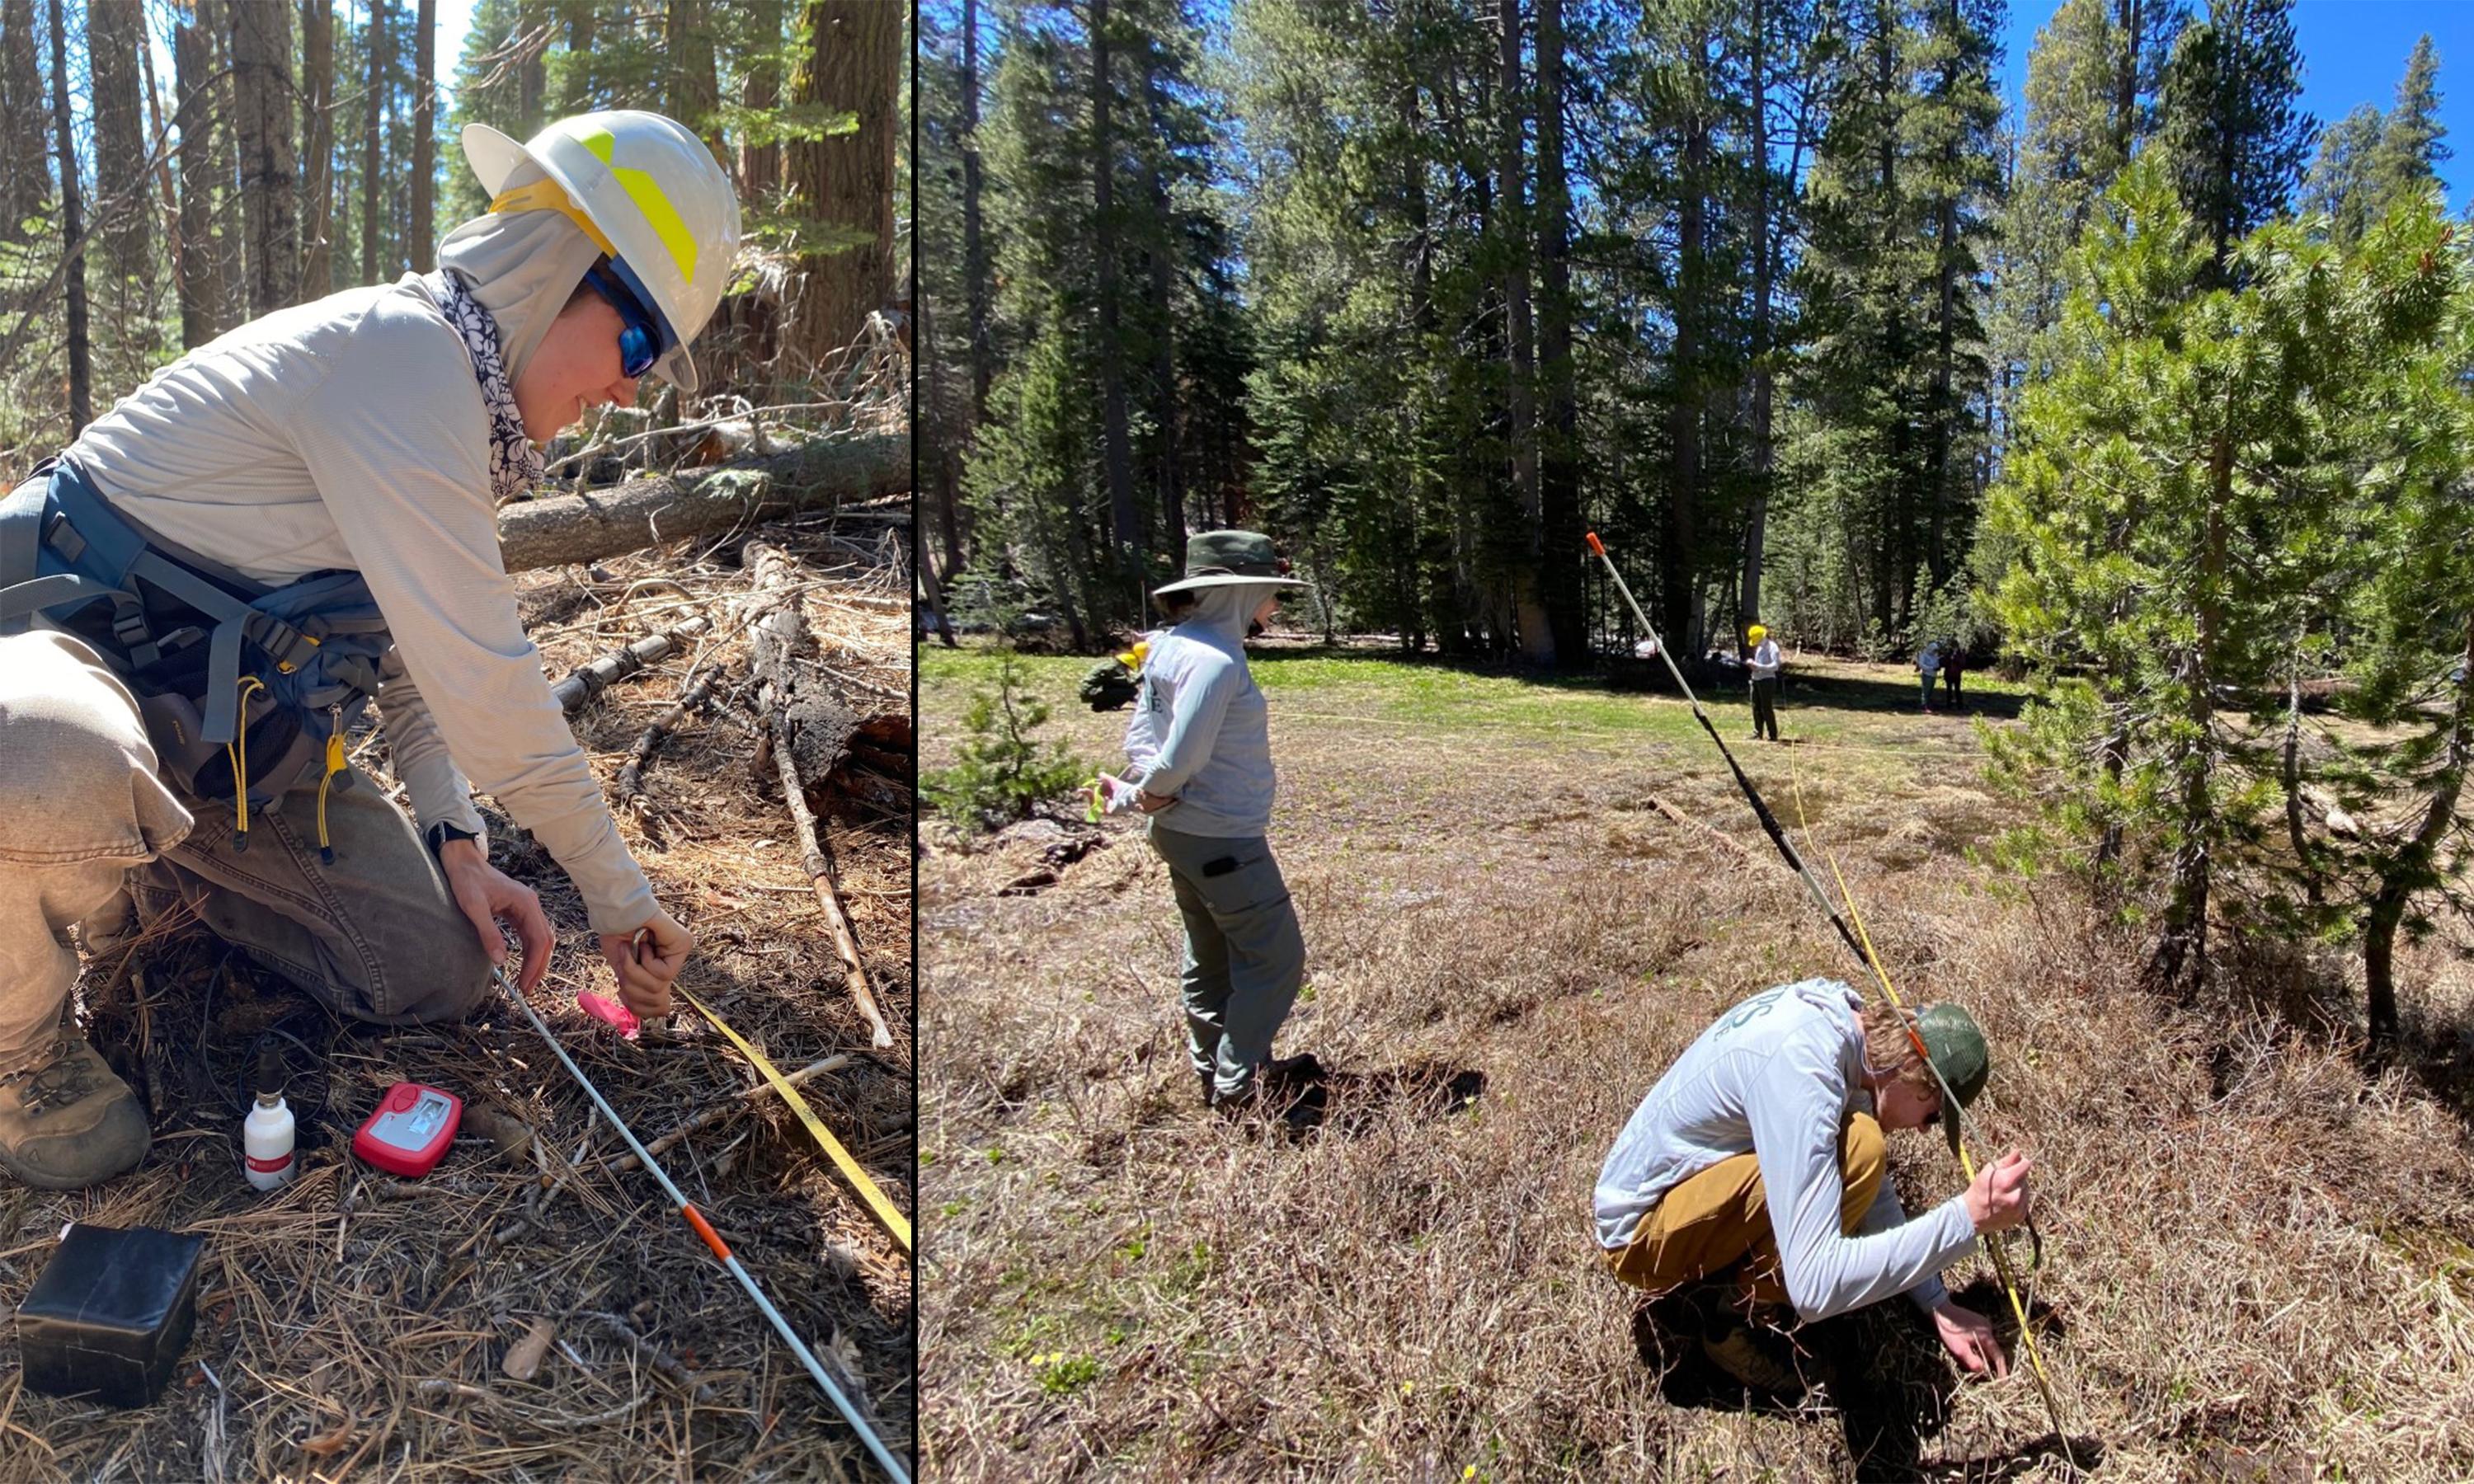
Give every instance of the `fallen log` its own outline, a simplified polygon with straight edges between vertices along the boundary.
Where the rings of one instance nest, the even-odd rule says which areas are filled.
[[[502,565],[510,572],[605,558],[749,521],[909,495],[911,486],[911,439],[906,434],[866,434],[815,441],[788,451],[714,466],[686,476],[652,476],[586,494],[563,495],[511,504],[498,513]],[[908,523],[908,502],[845,515]]]

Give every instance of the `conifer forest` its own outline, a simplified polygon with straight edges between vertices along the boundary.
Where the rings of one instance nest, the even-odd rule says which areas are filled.
[[[1233,525],[1271,533],[1317,592],[1287,618],[1331,641],[1574,676],[1629,660],[1638,626],[1584,539],[1595,531],[1671,654],[1739,655],[1756,621],[1798,650],[1884,660],[1939,639],[2025,682],[2025,724],[1993,740],[1994,765],[2041,807],[2003,848],[2135,889],[2151,983],[2187,993],[2208,975],[2212,922],[2359,953],[2373,1035],[2393,1031],[2392,952],[2460,890],[2459,799],[2474,751],[2474,507],[2467,504],[2474,263],[2445,199],[2440,59],[2428,36],[2394,59],[2392,95],[2333,120],[2309,115],[2290,0],[2061,0],[2033,31],[2020,109],[2001,98],[2003,0],[934,0],[920,10],[921,579],[938,620],[1096,654],[1152,624],[1143,594],[1179,570],[1189,532]]]

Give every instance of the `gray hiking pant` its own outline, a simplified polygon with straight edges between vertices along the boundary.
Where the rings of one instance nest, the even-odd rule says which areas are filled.
[[[89,935],[126,932],[131,912],[149,926],[190,910],[219,936],[340,1014],[391,1025],[460,1017],[481,1002],[491,985],[489,960],[410,819],[365,777],[327,798],[327,829],[337,859],[322,865],[316,837],[316,783],[290,792],[275,813],[252,809],[247,851],[234,851],[231,806],[180,796],[161,778],[131,691],[82,640],[53,631],[0,638],[0,1073],[30,1064],[54,1035],[80,967],[67,929],[85,922]]]
[[[1170,867],[1173,888],[1186,932],[1181,979],[1190,1057],[1198,1073],[1212,1078],[1215,1097],[1225,1098],[1245,1091],[1269,1057],[1273,1037],[1292,1007],[1304,972],[1305,949],[1291,896],[1264,837],[1231,838],[1182,834],[1153,821],[1148,828],[1151,846]]]

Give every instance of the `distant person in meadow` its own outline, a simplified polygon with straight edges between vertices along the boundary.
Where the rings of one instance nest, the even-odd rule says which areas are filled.
[[[1318,1066],[1310,1056],[1273,1064],[1270,1050],[1301,985],[1306,954],[1293,900],[1267,841],[1276,781],[1269,747],[1267,706],[1247,663],[1245,640],[1261,633],[1286,593],[1305,587],[1265,536],[1245,531],[1213,531],[1190,538],[1184,576],[1153,594],[1171,627],[1150,636],[1127,743],[1134,780],[1119,793],[1149,819],[1149,843],[1167,865],[1185,933],[1181,983],[1189,1053],[1204,1103],[1236,1117],[1258,1111],[1295,1123],[1305,1120]]]
[[[1928,714],[1933,711],[1932,700],[1937,677],[1943,662],[1943,654],[1940,640],[1928,640],[1916,657],[1916,666],[1921,676],[1923,708]]]
[[[1781,1324],[1823,1319],[1905,1293],[1931,1321],[1945,1348],[1967,1372],[2006,1375],[2006,1361],[1987,1318],[1952,1301],[1936,1275],[1976,1250],[1977,1235],[2017,1226],[2028,1213],[2026,1156],[2013,1152],[1983,1167],[1966,1191],[1909,1221],[1886,1174],[1884,1130],[1917,1129],[1944,1120],[1936,1070],[1963,1105],[1973,1102],[1990,1071],[1986,1044],[1972,1017],[1953,1004],[1931,1005],[1911,1022],[1890,1006],[1868,1006],[1844,983],[1819,977],[1769,990],[1732,1008],[1691,1044],[1637,1108],[1603,1165],[1594,1193],[1595,1236],[1614,1276],[1653,1295],[1675,1295],[1708,1359],[1751,1389],[1781,1396],[1804,1390]],[[1945,1125],[1955,1146],[1956,1117]]]
[[[1950,709],[1955,712],[1964,710],[1962,699],[1962,679],[1971,658],[1966,650],[1954,639],[1945,641],[1942,668],[1946,701]]]
[[[1779,741],[1775,707],[1782,663],[1781,651],[1764,625],[1754,623],[1747,630],[1747,636],[1754,646],[1747,661],[1750,678],[1750,692],[1753,716],[1753,740],[1761,740],[1766,730],[1767,740]]]

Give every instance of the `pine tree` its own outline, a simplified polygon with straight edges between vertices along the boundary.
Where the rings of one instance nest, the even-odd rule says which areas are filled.
[[[2438,182],[2438,168],[2452,153],[2442,141],[2446,130],[2438,119],[2438,58],[2428,34],[2418,38],[2368,161],[2369,192],[2373,211],[2382,214],[2413,199]]]
[[[2208,0],[2206,14],[2184,29],[2176,42],[2163,93],[2164,135],[2173,158],[2184,201],[2209,235],[2214,275],[2226,274],[2236,246],[2255,227],[2284,216],[2316,124],[2298,108],[2300,60],[2290,12],[2292,0]]]
[[[2380,149],[2384,122],[2382,113],[2372,105],[2363,104],[2321,132],[2316,156],[2300,190],[2299,208],[2305,215],[2327,217],[2332,238],[2344,245],[2359,241],[2376,213],[2373,161]]]

